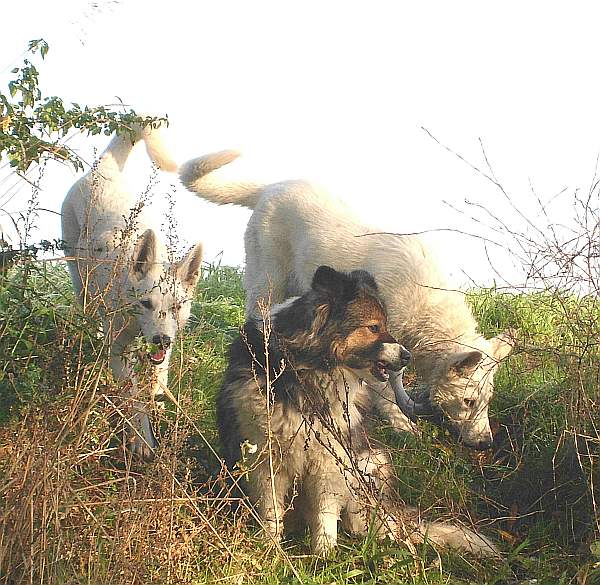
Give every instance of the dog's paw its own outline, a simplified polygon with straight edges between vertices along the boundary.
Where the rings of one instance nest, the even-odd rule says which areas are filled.
[[[312,554],[321,558],[330,558],[336,556],[337,540],[337,534],[316,534],[318,535],[313,535],[311,543]]]
[[[398,433],[408,433],[413,435],[418,438],[421,437],[421,429],[412,421],[402,413],[399,410],[399,413],[395,413],[385,418],[386,418],[392,430]]]

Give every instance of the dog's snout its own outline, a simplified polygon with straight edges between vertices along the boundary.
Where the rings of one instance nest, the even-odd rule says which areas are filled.
[[[172,341],[170,336],[166,335],[159,335],[157,334],[152,338],[152,342],[157,345],[164,349],[168,348],[171,345]]]
[[[383,349],[379,357],[380,360],[386,363],[386,367],[393,371],[398,371],[407,366],[412,356],[402,345],[397,342],[387,344],[383,343]]]

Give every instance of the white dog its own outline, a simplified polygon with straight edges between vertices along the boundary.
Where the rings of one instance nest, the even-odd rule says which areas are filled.
[[[390,332],[412,352],[419,383],[433,406],[439,409],[466,445],[478,449],[490,448],[493,440],[488,417],[488,405],[493,393],[493,377],[500,361],[510,353],[514,343],[514,334],[510,330],[492,339],[485,339],[478,331],[476,322],[463,294],[449,289],[438,271],[435,259],[417,236],[386,236],[377,229],[364,223],[342,202],[307,181],[286,181],[269,185],[226,182],[209,173],[240,156],[236,151],[223,151],[189,161],[180,168],[180,178],[188,189],[206,199],[219,204],[237,204],[254,210],[245,233],[247,312],[252,313],[259,299],[266,298],[275,303],[308,290],[316,267],[325,264],[342,271],[365,269],[374,275],[388,308]],[[408,421],[390,400],[379,400],[378,407],[396,428],[409,428]],[[395,387],[398,402],[405,412],[412,412],[414,404]]]
[[[84,307],[97,308],[101,314],[103,331],[110,346],[110,367],[116,380],[132,380],[132,396],[139,392],[139,381],[133,373],[133,361],[128,354],[128,347],[140,333],[152,348],[147,356],[152,370],[150,383],[152,398],[167,385],[168,366],[173,340],[189,316],[191,298],[200,274],[202,247],[199,243],[178,263],[171,262],[165,246],[160,241],[155,231],[147,227],[142,202],[127,190],[121,173],[135,142],[144,139],[149,156],[159,168],[173,172],[178,167],[167,155],[156,129],[135,127],[130,135],[118,135],[113,138],[94,168],[75,183],[66,196],[62,206],[62,232],[69,269],[75,292]],[[145,459],[151,458],[156,445],[146,408],[136,400],[129,441],[133,453]]]

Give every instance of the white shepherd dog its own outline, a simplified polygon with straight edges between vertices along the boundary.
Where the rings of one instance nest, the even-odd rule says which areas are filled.
[[[163,170],[174,172],[178,168],[165,151],[157,127],[134,127],[131,135],[116,135],[102,154],[96,166],[71,187],[62,205],[62,232],[69,269],[75,292],[84,307],[97,308],[102,319],[103,332],[110,346],[110,367],[116,380],[132,382],[131,395],[136,396],[140,390],[133,368],[134,360],[127,354],[130,344],[140,333],[151,348],[147,356],[152,369],[150,384],[152,398],[166,387],[169,360],[174,339],[189,317],[192,293],[199,278],[203,246],[198,242],[181,262],[171,262],[166,248],[153,229],[147,227],[142,202],[128,191],[121,173],[136,141],[144,140],[150,158]],[[141,402],[136,401],[129,431],[129,446],[134,454],[144,459],[152,458],[156,443],[146,409]]]
[[[488,406],[493,393],[493,378],[500,361],[509,354],[514,344],[514,332],[508,331],[492,339],[483,338],[462,293],[449,289],[431,253],[417,236],[389,236],[360,220],[346,204],[311,183],[301,180],[267,184],[227,182],[209,173],[239,157],[236,151],[221,151],[189,161],[180,168],[180,179],[189,190],[208,200],[220,204],[237,204],[254,210],[245,233],[247,313],[251,315],[261,297],[275,303],[309,290],[312,276],[319,265],[329,265],[340,271],[367,270],[373,275],[388,309],[389,330],[412,354],[419,384],[434,407],[441,411],[465,444],[476,449],[490,448],[493,440],[488,415]],[[378,408],[398,428],[411,428],[394,403],[389,400],[379,400]],[[404,400],[404,412],[412,414],[419,409],[399,388],[394,388],[400,406]]]

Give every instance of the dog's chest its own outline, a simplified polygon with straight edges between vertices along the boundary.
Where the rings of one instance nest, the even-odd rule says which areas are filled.
[[[345,376],[338,371],[333,374],[311,373],[303,376],[295,393],[295,400],[275,403],[271,423],[271,430],[282,448],[282,456],[291,458],[299,467],[308,465],[313,460],[323,461],[323,457],[341,456],[347,452],[350,438],[354,430],[361,425],[361,417],[356,404],[358,395],[362,390],[359,381],[353,376]]]

